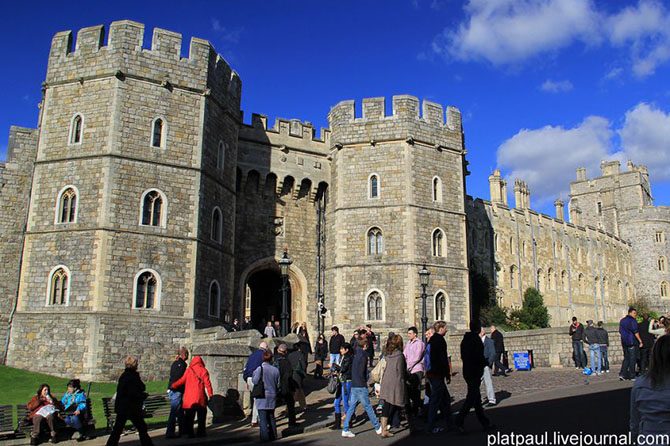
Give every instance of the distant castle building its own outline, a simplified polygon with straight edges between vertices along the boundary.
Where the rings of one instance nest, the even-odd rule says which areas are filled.
[[[529,188],[521,181],[514,182],[515,208],[508,206],[506,183],[497,170],[490,176],[491,201],[475,200],[465,194],[467,165],[460,111],[410,96],[393,96],[392,115],[386,117],[384,98],[363,99],[362,116],[356,117],[354,101],[342,101],[329,112],[329,128],[317,135],[311,123],[279,119],[269,128],[265,116],[253,114],[250,125],[244,124],[240,109],[241,79],[205,40],[192,38],[188,57],[180,57],[181,34],[155,28],[150,49],[142,48],[144,25],[129,21],[112,22],[106,44],[102,25],[79,30],[74,48],[69,30],[53,37],[37,130],[11,127],[7,162],[0,166],[0,319],[0,352],[6,355],[8,365],[94,379],[113,378],[122,354],[140,354],[148,377],[164,373],[177,346],[190,343],[195,330],[250,316],[255,324],[280,316],[280,277],[277,261],[286,249],[293,261],[289,271],[291,321],[307,321],[314,332],[319,322],[319,302],[325,306],[324,325],[335,323],[347,331],[366,321],[380,333],[419,323],[421,306],[418,271],[424,263],[431,272],[428,301],[429,319],[446,319],[454,328],[465,328],[471,314],[473,276],[494,286],[501,306],[518,307],[527,286],[541,289],[555,325],[566,324],[571,316],[614,321],[624,313],[627,302],[637,295],[660,309],[668,308],[667,233],[670,229],[670,210],[652,206],[647,169],[631,165],[622,173],[617,163],[603,163],[603,176],[589,181],[582,170],[571,187],[570,222],[564,220],[563,201],[557,201],[555,219],[531,210]]]

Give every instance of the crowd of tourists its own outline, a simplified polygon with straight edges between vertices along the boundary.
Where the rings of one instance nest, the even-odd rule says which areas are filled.
[[[657,338],[670,330],[670,320],[663,316],[656,320],[645,314],[638,323],[638,312],[634,307],[630,307],[627,314],[619,323],[619,334],[624,356],[619,375],[620,380],[632,380],[648,371],[652,349]],[[568,332],[572,340],[573,354],[573,359],[576,369],[583,370],[586,375],[601,375],[610,372],[609,355],[610,342],[609,334],[602,321],[598,321],[596,325],[592,320],[587,320],[585,326],[574,316]],[[584,347],[588,346],[588,356]]]
[[[437,435],[445,430],[464,430],[465,417],[472,408],[483,428],[489,430],[492,426],[483,409],[497,404],[491,375],[507,375],[511,370],[503,365],[504,341],[502,333],[492,326],[487,330],[477,321],[472,322],[461,343],[460,350],[463,367],[463,377],[467,383],[468,393],[464,406],[455,418],[451,411],[451,398],[447,387],[453,375],[446,342],[447,324],[439,320],[425,332],[426,344],[422,339],[416,327],[408,327],[406,338],[399,334],[390,333],[382,345],[379,360],[374,362],[378,339],[370,325],[357,327],[348,343],[336,325],[331,328],[331,335],[328,342],[322,334],[314,345],[315,379],[324,378],[324,363],[329,360],[328,390],[334,394],[332,429],[341,430],[342,437],[351,438],[355,436],[351,429],[353,423],[362,420],[355,415],[357,406],[361,405],[377,434],[384,438],[393,436],[403,419],[411,433],[419,431],[417,420],[420,416],[426,420],[426,431]],[[275,409],[285,404],[289,429],[297,426],[295,404],[302,389],[302,381],[306,375],[306,362],[302,359],[304,332],[292,346],[282,342],[272,350],[266,341],[261,342],[258,349],[249,356],[243,374],[253,399],[251,426],[259,428],[261,441],[271,441],[277,438]],[[479,390],[483,380],[487,389],[487,399],[482,401]],[[373,406],[370,398],[373,394],[378,399],[377,410]]]
[[[492,376],[506,376],[511,371],[506,365],[504,336],[495,326],[483,327],[479,320],[472,320],[460,343],[462,375],[467,387],[467,395],[459,412],[454,417],[448,388],[454,375],[446,343],[447,323],[438,320],[424,332],[425,343],[416,327],[408,327],[406,337],[390,332],[384,342],[379,342],[370,325],[357,327],[348,343],[337,326],[332,326],[329,340],[321,333],[312,347],[305,323],[293,324],[291,335],[278,339],[264,339],[248,358],[242,373],[252,400],[251,426],[259,429],[260,440],[264,442],[278,439],[275,409],[285,405],[289,429],[298,427],[297,418],[306,410],[305,385],[309,355],[314,354],[314,379],[328,379],[328,391],[333,394],[333,430],[341,430],[341,437],[353,439],[352,425],[369,421],[378,435],[384,438],[392,437],[402,422],[412,434],[422,430],[429,434],[439,434],[444,431],[464,431],[465,419],[472,408],[484,431],[494,428],[484,410],[497,404]],[[631,307],[619,324],[619,333],[624,356],[619,375],[620,380],[634,380],[630,410],[630,429],[633,434],[670,433],[667,415],[670,411],[670,335],[670,321],[662,316],[658,321],[644,315],[638,323],[636,309]],[[188,363],[189,351],[182,346],[171,366],[168,387],[170,410],[165,437],[205,437],[208,400],[214,395],[209,373],[201,357],[195,356]],[[79,432],[78,441],[87,440],[86,427],[90,408],[79,380],[72,379],[60,400],[52,395],[49,385],[42,384],[27,405],[29,413],[25,423],[32,423],[31,444],[38,444],[41,432],[46,430],[52,443],[57,442],[56,423],[60,422]],[[147,395],[145,385],[138,372],[138,359],[130,355],[124,360],[125,369],[119,378],[114,399],[115,422],[106,446],[116,446],[128,420],[134,425],[143,446],[153,445],[143,415],[143,405]],[[574,317],[568,332],[572,339],[574,367],[599,375],[609,372],[609,333],[602,322],[587,321],[585,327]],[[365,416],[355,416],[358,404],[365,410]],[[482,382],[486,390],[486,398],[482,400],[480,390]],[[377,399],[376,409],[372,404],[371,396]],[[375,364],[377,348],[381,354]],[[588,346],[589,358],[583,348]],[[198,429],[193,429],[197,417]]]

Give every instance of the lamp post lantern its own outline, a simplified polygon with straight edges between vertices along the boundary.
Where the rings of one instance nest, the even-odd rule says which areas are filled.
[[[288,316],[289,318],[288,309],[288,270],[293,261],[288,257],[287,250],[284,250],[283,257],[277,262],[279,263],[282,280],[282,305],[280,318],[281,320],[281,336],[286,336],[288,333]]]
[[[427,330],[427,325],[428,319],[427,315],[426,300],[427,299],[426,288],[428,284],[430,273],[427,269],[425,264],[421,268],[418,273],[420,278],[420,282],[422,289],[421,297],[422,301],[422,314],[421,318],[422,328],[422,339],[425,343],[426,339],[425,334]]]

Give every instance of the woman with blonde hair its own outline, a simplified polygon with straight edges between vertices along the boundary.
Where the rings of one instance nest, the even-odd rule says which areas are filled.
[[[105,446],[117,446],[122,432],[128,419],[134,425],[138,432],[141,446],[153,446],[152,441],[147,431],[147,426],[144,420],[142,412],[142,405],[147,396],[145,385],[140,376],[137,370],[138,366],[138,359],[132,356],[127,356],[124,361],[125,369],[119,378],[116,393],[114,410],[117,415],[113,429]]]
[[[380,397],[384,402],[382,409],[381,423],[382,429],[381,437],[390,437],[394,435],[388,430],[389,426],[389,421],[393,419],[394,415],[407,404],[407,394],[405,382],[406,382],[407,368],[406,361],[403,352],[403,338],[396,334],[389,337],[384,350],[384,357],[386,364],[381,380]]]

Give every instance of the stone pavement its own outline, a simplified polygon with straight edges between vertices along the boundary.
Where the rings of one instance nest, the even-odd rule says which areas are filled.
[[[587,378],[575,369],[545,369],[539,368],[529,372],[514,372],[507,377],[493,377],[499,403],[497,407],[486,409],[492,421],[497,424],[502,432],[530,432],[559,429],[565,433],[577,430],[606,432],[626,430],[630,382],[618,382],[618,374],[614,370],[609,374]],[[309,388],[308,401],[308,410],[298,417],[299,428],[289,432],[283,408],[277,409],[278,431],[283,438],[277,442],[304,445],[331,445],[346,442],[354,444],[411,444],[435,437],[422,435],[410,437],[408,431],[404,430],[391,439],[382,439],[375,435],[369,422],[351,428],[358,436],[351,440],[340,437],[340,431],[332,431],[326,428],[332,421],[332,396],[325,391],[326,380],[317,381],[310,378],[306,381]],[[258,428],[250,429],[248,418],[208,427],[208,438],[168,440],[163,438],[164,428],[152,432],[155,446],[171,446],[213,444],[255,444],[258,440]],[[486,438],[471,415],[466,423],[470,434],[464,436],[451,433],[437,435],[443,441],[453,441],[459,444],[485,444]],[[454,401],[454,411],[458,409],[465,395],[465,384],[460,373],[453,377],[449,389]],[[103,446],[108,438],[104,436],[83,443],[65,442],[60,444],[81,444],[91,446]],[[136,433],[122,437],[121,443],[130,446],[139,444]]]

